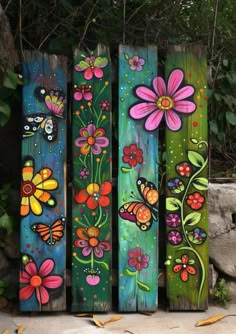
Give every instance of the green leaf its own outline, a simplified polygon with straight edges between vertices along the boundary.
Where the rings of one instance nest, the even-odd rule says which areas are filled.
[[[173,197],[169,197],[167,198],[166,199],[166,209],[169,211],[175,211],[181,208],[181,201],[178,199]]]
[[[190,138],[190,141],[195,144],[198,144],[198,140],[195,138]]]
[[[132,171],[133,170],[132,166],[131,168],[127,167],[121,167],[121,171],[124,173],[128,173]]]
[[[4,213],[0,218],[0,227],[6,230],[9,235],[13,230],[13,228],[14,222],[13,217],[10,216],[6,213]]]
[[[193,226],[199,223],[201,219],[201,213],[197,212],[193,212],[189,214],[184,218],[183,224],[185,225],[192,226]]]
[[[125,268],[124,273],[124,275],[129,276],[136,276],[137,274],[137,272],[135,271],[131,271],[127,268]]]
[[[188,262],[188,264],[192,265],[195,264],[195,260],[194,259],[190,259]]]
[[[175,263],[180,264],[182,263],[182,260],[178,258],[176,260],[175,258]]]
[[[7,281],[3,280],[0,280],[0,288],[5,288],[9,286],[7,285],[9,285]]]
[[[7,70],[5,73],[4,79],[3,82],[3,86],[14,90],[17,88],[18,82],[19,81],[18,74],[10,70]]]
[[[9,120],[11,111],[9,105],[1,100],[0,101],[0,126],[4,126],[8,121]]]
[[[236,125],[236,114],[230,111],[226,112],[226,118],[227,122],[234,126]]]
[[[94,262],[98,264],[104,269],[108,271],[109,270],[109,266],[106,262],[102,262],[95,260]]]
[[[200,177],[199,178],[195,178],[192,183],[193,186],[198,190],[207,190],[208,188],[208,180],[206,178]]]
[[[152,291],[151,290],[149,286],[142,282],[138,280],[137,279],[137,284],[140,290],[141,289],[143,291],[148,292]]]
[[[217,135],[219,131],[218,129],[218,125],[217,125],[216,121],[212,120],[209,122],[210,127],[210,131]]]
[[[5,288],[0,288],[0,296],[3,295],[3,294],[5,290]]]
[[[193,166],[198,167],[202,167],[203,163],[204,165],[205,160],[202,155],[194,151],[189,150],[187,154],[188,156],[189,161],[191,162]]]
[[[124,58],[127,60],[129,60],[129,56],[128,53],[124,53]]]
[[[223,59],[223,64],[226,68],[227,67],[229,63],[228,59]]]

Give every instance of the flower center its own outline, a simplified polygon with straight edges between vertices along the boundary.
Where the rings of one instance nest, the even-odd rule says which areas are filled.
[[[30,181],[24,181],[21,186],[21,193],[22,197],[29,197],[33,195],[34,194],[36,190],[36,186]]]
[[[174,105],[174,101],[168,96],[161,96],[157,101],[157,107],[161,109],[162,110],[167,110],[171,109]]]
[[[97,246],[99,242],[97,238],[92,237],[92,238],[89,239],[89,245],[92,247],[96,247]]]
[[[42,278],[40,276],[36,275],[37,276],[32,276],[30,280],[30,285],[35,288],[36,288],[42,285]]]
[[[87,143],[90,145],[94,145],[95,141],[95,138],[91,136],[89,138],[88,136]]]

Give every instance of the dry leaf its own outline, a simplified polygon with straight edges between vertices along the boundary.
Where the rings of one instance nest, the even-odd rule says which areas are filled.
[[[224,318],[230,316],[236,316],[236,315],[219,314],[208,318],[207,319],[198,321],[195,326],[197,327],[201,326],[205,326],[213,324],[218,321],[219,321]]]
[[[124,333],[134,334],[134,333],[128,330],[124,330]]]
[[[144,311],[143,312],[139,311],[139,314],[142,314],[147,316],[151,316],[154,314],[152,312],[148,312]]]
[[[16,331],[17,334],[22,334],[25,329],[24,325],[22,324],[20,325],[19,325]]]
[[[104,322],[94,316],[93,315],[93,320],[98,327],[103,328],[104,328]]]
[[[92,319],[93,315],[91,314],[83,313],[85,314],[77,314],[73,316],[78,317],[91,317]]]
[[[119,320],[123,317],[119,315],[114,315],[116,316],[113,316],[104,322],[104,325],[110,323],[111,323]]]
[[[6,327],[1,334],[9,334],[9,331]]]

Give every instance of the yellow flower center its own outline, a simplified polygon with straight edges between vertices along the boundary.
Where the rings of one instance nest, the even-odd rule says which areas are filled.
[[[34,276],[32,276],[30,280],[30,285],[35,288],[36,288],[42,285],[42,278],[40,276],[36,275]]]
[[[159,98],[156,103],[157,107],[162,110],[169,110],[174,106],[174,102],[173,99],[168,96],[163,96],[159,97]]]

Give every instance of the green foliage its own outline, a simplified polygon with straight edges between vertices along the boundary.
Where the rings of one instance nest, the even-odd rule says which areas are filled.
[[[4,184],[0,187],[0,228],[1,228],[7,231],[8,235],[9,234],[13,231],[14,227],[14,219],[13,217],[9,215],[7,208],[8,208],[9,197],[9,193],[11,188],[11,185],[8,183]]]
[[[227,288],[225,279],[221,278],[218,282],[216,286],[216,289],[214,295],[215,301],[220,304],[224,306],[225,306],[231,301],[231,297],[230,296]]]

